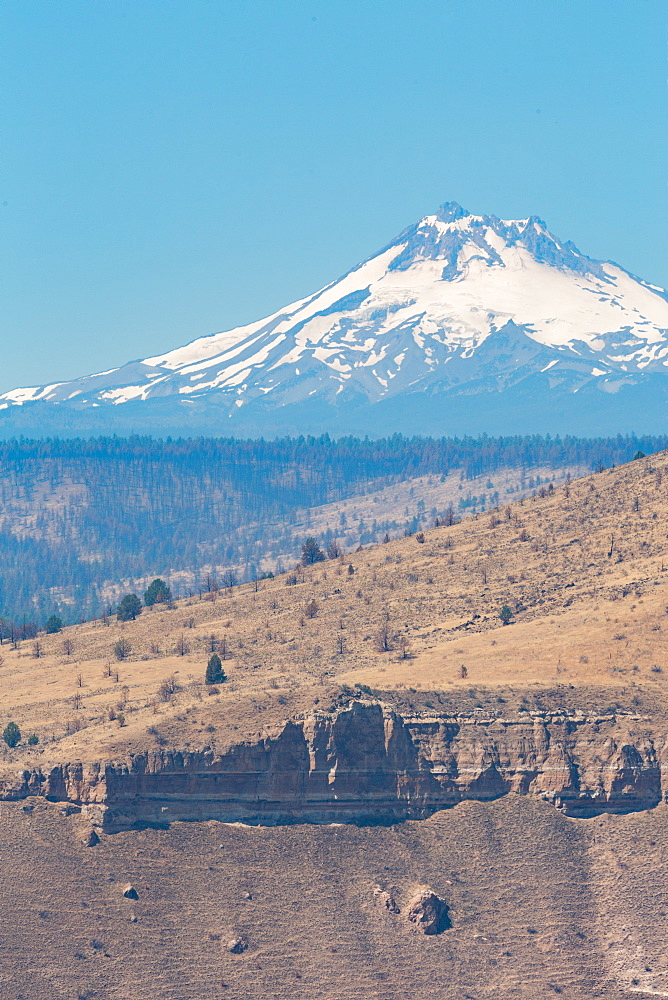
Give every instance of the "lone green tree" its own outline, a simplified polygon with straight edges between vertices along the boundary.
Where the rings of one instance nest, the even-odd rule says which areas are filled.
[[[316,540],[313,536],[308,536],[302,546],[302,556],[301,561],[304,566],[313,564],[319,562],[324,561],[326,557],[323,551]]]
[[[172,601],[172,595],[171,590],[165,582],[159,578],[155,578],[144,593],[144,602],[147,607],[152,606],[157,603],[168,603]]]
[[[208,685],[223,683],[226,681],[226,675],[222,667],[221,659],[217,653],[213,653],[209,659],[206,670],[205,681]]]
[[[498,612],[498,616],[504,625],[506,625],[510,623],[513,617],[513,613],[511,609],[508,605],[504,605]]]
[[[135,620],[138,615],[141,614],[142,608],[141,602],[136,594],[132,593],[124,596],[118,606],[117,613],[117,619],[120,621],[126,621]]]
[[[7,724],[3,732],[3,738],[6,744],[11,748],[15,748],[21,739],[21,733],[17,724],[12,721]]]
[[[63,624],[62,619],[53,613],[46,622],[45,627],[46,634],[55,634],[61,631]]]

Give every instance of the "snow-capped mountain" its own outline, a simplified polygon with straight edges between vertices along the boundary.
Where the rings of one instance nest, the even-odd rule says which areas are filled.
[[[537,217],[511,221],[471,214],[450,202],[403,231],[383,249],[319,291],[255,323],[195,340],[182,348],[68,382],[13,390],[0,397],[0,411],[37,407],[43,421],[60,409],[72,426],[102,418],[104,426],[141,428],[198,429],[217,434],[334,431],[443,433],[488,430],[579,430],[564,426],[564,415],[605,413],[613,419],[609,430],[643,429],[649,412],[661,423],[668,415],[664,395],[668,372],[668,295],[615,264],[588,259],[572,243],[559,241]],[[545,428],[536,426],[536,413],[543,413]],[[602,429],[586,424],[581,433]]]

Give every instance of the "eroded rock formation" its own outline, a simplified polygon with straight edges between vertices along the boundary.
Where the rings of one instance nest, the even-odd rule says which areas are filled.
[[[94,825],[111,830],[142,823],[213,819],[261,824],[308,822],[383,823],[423,817],[466,799],[490,800],[510,792],[541,797],[573,816],[589,816],[601,812],[626,812],[649,808],[668,798],[668,747],[665,737],[658,737],[641,718],[621,714],[590,718],[544,713],[523,718],[437,717],[405,718],[375,702],[356,701],[331,715],[316,714],[303,721],[288,721],[279,732],[253,743],[240,743],[221,755],[209,749],[201,752],[155,751],[121,762],[63,764],[48,771],[25,771],[13,781],[0,781],[0,798],[13,799],[36,795],[78,804]]]

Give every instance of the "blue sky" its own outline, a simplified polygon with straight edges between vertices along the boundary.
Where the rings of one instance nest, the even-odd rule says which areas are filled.
[[[334,279],[444,200],[506,218],[536,214],[591,256],[612,259],[651,281],[668,285],[666,163],[666,7],[655,0],[336,0],[29,0],[4,0],[0,12],[2,307],[0,390],[74,377],[178,346],[198,336],[254,320]]]

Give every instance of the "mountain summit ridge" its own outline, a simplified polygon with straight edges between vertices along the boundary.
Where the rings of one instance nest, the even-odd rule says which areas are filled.
[[[187,424],[194,414],[215,424],[215,433],[340,430],[373,433],[375,425],[426,433],[458,432],[457,422],[488,413],[489,431],[499,426],[489,406],[502,418],[506,409],[532,432],[537,403],[563,411],[577,394],[614,418],[618,394],[646,402],[657,420],[665,419],[668,358],[668,297],[665,291],[632,275],[617,264],[588,258],[571,242],[558,239],[537,215],[518,220],[471,214],[456,202],[446,202],[332,283],[257,322],[194,340],[185,346],[107,371],[62,383],[13,390],[0,396],[0,420],[19,405],[48,403],[78,414],[101,407],[113,424],[122,408],[135,416],[159,413],[158,421]],[[476,414],[471,414],[470,396],[476,396]],[[40,408],[47,421],[55,408]]]

